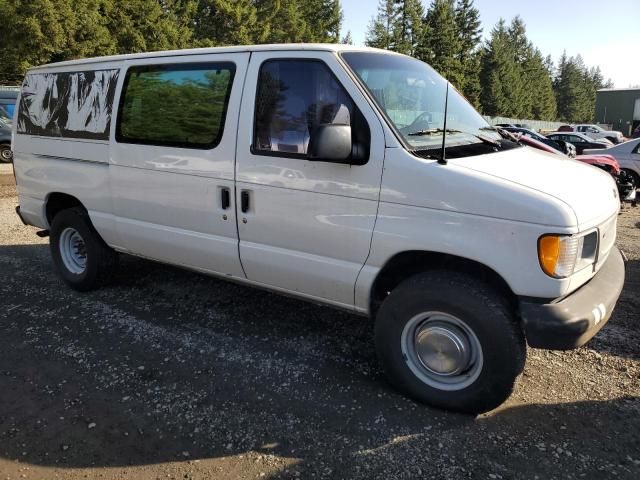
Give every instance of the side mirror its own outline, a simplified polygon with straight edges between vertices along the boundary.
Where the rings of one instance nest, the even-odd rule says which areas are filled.
[[[335,124],[322,124],[315,128],[309,141],[308,152],[310,160],[340,163],[345,162],[350,158],[352,151],[351,127],[349,125]]]

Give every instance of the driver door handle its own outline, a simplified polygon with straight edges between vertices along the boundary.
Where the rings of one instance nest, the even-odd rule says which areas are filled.
[[[242,213],[247,213],[250,207],[250,198],[249,191],[245,190],[241,191],[241,209]]]

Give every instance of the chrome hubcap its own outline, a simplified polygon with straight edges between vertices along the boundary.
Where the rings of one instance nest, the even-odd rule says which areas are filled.
[[[443,390],[459,390],[467,387],[477,379],[482,369],[483,359],[480,343],[475,334],[467,324],[455,316],[441,312],[426,312],[412,318],[405,327],[402,334],[402,352],[409,368],[423,382],[435,388]]]
[[[75,274],[82,274],[86,268],[86,264],[87,258],[85,242],[78,232],[72,228],[65,228],[60,236],[59,246],[61,257],[66,268],[71,272]]]

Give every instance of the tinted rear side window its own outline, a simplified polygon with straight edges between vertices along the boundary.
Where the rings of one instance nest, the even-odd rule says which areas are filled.
[[[133,67],[128,70],[121,98],[116,133],[117,142],[206,149],[215,147],[220,141],[223,131],[228,103],[236,67],[231,63],[163,65]]]

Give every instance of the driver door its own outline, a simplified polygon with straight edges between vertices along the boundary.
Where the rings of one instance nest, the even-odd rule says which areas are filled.
[[[332,52],[290,51],[286,52],[256,52],[252,54],[245,87],[238,130],[236,174],[236,197],[238,208],[239,249],[242,266],[249,280],[275,288],[349,307],[354,305],[354,288],[357,277],[367,258],[377,212],[384,155],[384,132],[377,116]],[[362,165],[311,160],[306,152],[316,126],[329,123],[351,124],[353,138],[366,145],[369,159]]]

